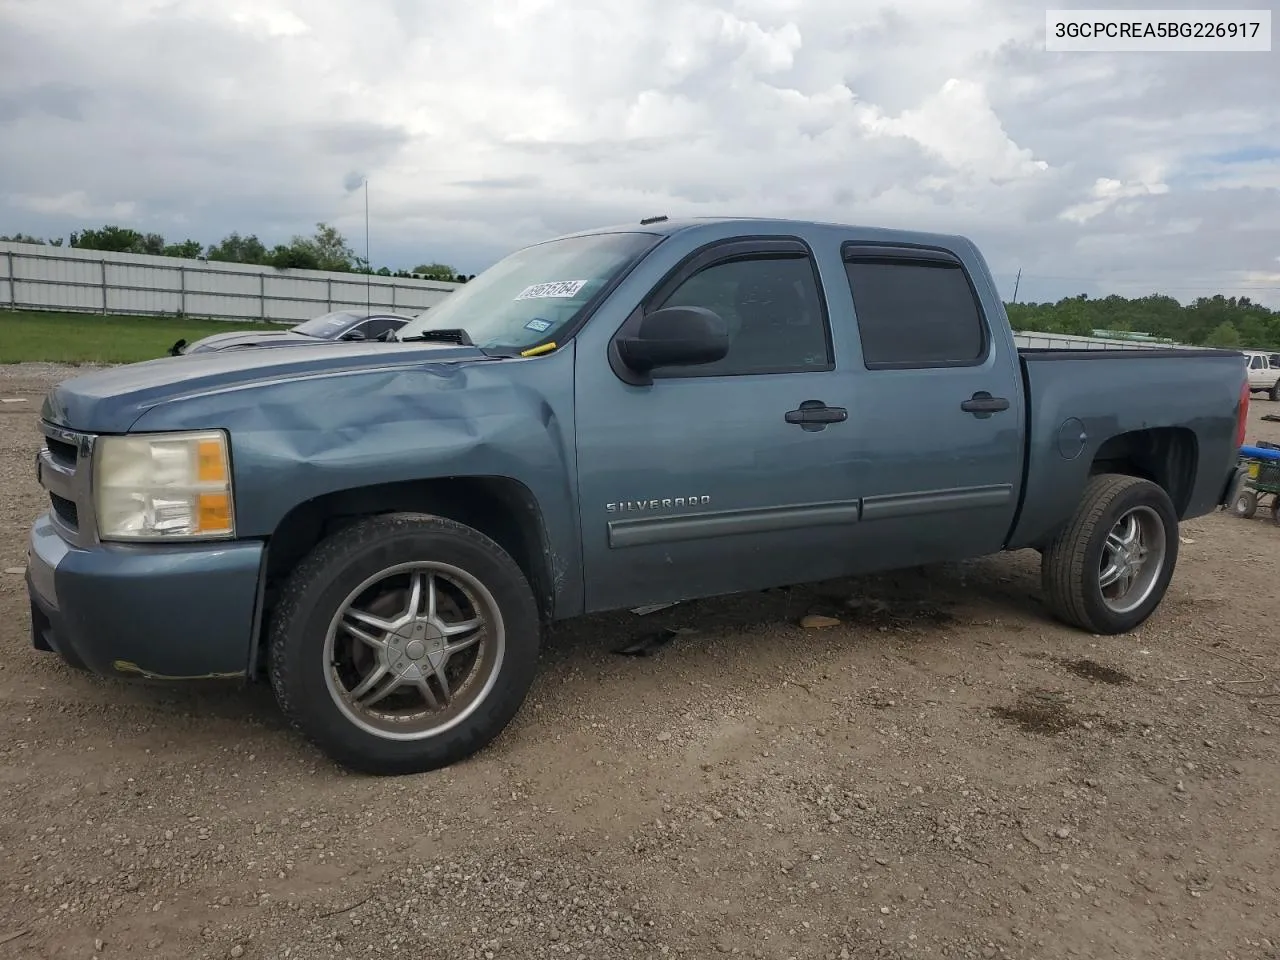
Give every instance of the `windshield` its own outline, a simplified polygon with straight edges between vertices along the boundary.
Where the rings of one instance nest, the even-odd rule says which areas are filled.
[[[356,315],[343,311],[338,311],[325,314],[297,325],[291,328],[292,332],[309,336],[328,339],[343,331],[359,319]]]
[[[476,347],[517,352],[537,344],[553,342],[558,332],[566,327],[594,295],[654,245],[658,238],[655,234],[626,232],[564,238],[530,246],[509,255],[450,294],[424,314],[406,324],[395,334],[398,340],[408,340],[429,330],[464,329]]]

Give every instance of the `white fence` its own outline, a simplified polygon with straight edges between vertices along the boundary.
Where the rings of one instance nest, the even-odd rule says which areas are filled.
[[[1019,347],[1045,349],[1086,350],[1123,349],[1197,349],[1186,344],[1080,336],[1076,335],[1042,333],[1036,332],[1022,332],[1014,334],[1015,344]]]
[[[413,315],[433,306],[460,285],[455,283],[298,269],[287,269],[192,259],[108,252],[0,241],[0,308],[138,315],[175,315],[232,320],[299,321],[333,310],[371,307]]]

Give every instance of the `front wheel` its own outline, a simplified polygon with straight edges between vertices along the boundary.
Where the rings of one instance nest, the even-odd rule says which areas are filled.
[[[1126,475],[1104,474],[1091,478],[1071,519],[1046,550],[1042,559],[1042,583],[1051,611],[1065,622],[1097,634],[1112,635],[1128,632],[1146,620],[1161,603],[1176,566],[1179,545],[1178,520],[1170,498],[1161,487],[1146,480]]]
[[[297,568],[285,586],[270,628],[271,679],[282,711],[300,731],[339,764],[361,772],[392,775],[421,772],[450,765],[480,750],[500,733],[520,709],[534,678],[540,637],[540,617],[534,596],[520,568],[500,546],[474,529],[444,518],[409,513],[367,518],[323,541]]]

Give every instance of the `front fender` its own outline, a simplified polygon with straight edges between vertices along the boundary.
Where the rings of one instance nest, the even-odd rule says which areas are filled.
[[[582,592],[574,435],[572,344],[548,356],[523,359],[423,363],[388,369],[282,379],[176,399],[148,409],[131,428],[131,432],[220,428],[230,432],[237,535],[242,538],[268,538],[291,509],[314,498],[356,488],[459,476],[502,476],[522,483],[536,499],[556,570],[557,594],[570,598]]]

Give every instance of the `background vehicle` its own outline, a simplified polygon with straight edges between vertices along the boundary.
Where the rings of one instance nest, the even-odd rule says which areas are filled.
[[[1280,445],[1259,441],[1254,444],[1242,446],[1239,451],[1241,464],[1245,469],[1245,475],[1237,490],[1232,503],[1232,510],[1235,515],[1248,520],[1255,515],[1263,497],[1270,497],[1270,511],[1273,520],[1280,525]]]
[[[512,254],[400,330],[395,346],[347,343],[309,351],[247,351],[161,360],[88,374],[56,385],[41,410],[46,440],[37,465],[51,508],[32,528],[27,575],[35,645],[97,672],[163,677],[269,677],[285,715],[338,762],[379,774],[446,766],[483,748],[517,713],[533,680],[543,624],[554,619],[1034,548],[1042,553],[1044,600],[1057,618],[1098,635],[1132,631],[1158,607],[1177,565],[1179,521],[1214,511],[1235,493],[1250,390],[1239,352],[1214,350],[1019,350],[983,257],[964,237],[777,220],[659,220],[559,237]]]
[[[169,350],[170,355],[177,355],[253,347],[306,346],[324,342],[374,340],[385,340],[414,318],[394,313],[347,311],[333,311],[288,328],[241,331],[213,334],[189,344],[184,340],[177,341]]]
[[[1248,371],[1249,387],[1251,392],[1265,392],[1272,401],[1280,401],[1280,355],[1262,351],[1243,351],[1248,363]]]

